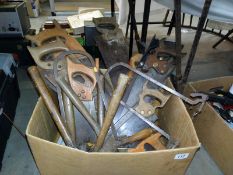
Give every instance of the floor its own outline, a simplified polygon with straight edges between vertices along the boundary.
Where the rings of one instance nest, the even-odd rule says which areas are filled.
[[[189,81],[193,81],[203,79],[228,75],[233,75],[233,58],[228,56],[233,54],[233,45],[228,42],[224,42],[216,49],[212,49],[212,44],[220,38],[209,34],[203,33],[195,59],[193,67],[191,71]],[[13,128],[9,139],[4,157],[2,170],[0,175],[37,175],[39,174],[30,151],[26,142],[17,132],[14,128]],[[21,95],[19,100],[15,119],[15,123],[21,130],[25,131],[28,122],[38,97],[37,93],[28,76],[25,69],[19,68],[17,72],[18,76]],[[190,166],[187,171],[186,175],[221,175],[223,174],[218,168],[203,147],[196,153],[196,154]],[[187,53],[182,62],[182,67],[184,68],[191,46],[194,37],[195,31],[183,29],[182,32],[182,42],[184,46],[183,52]],[[167,29],[160,26],[151,25],[149,28],[148,39],[155,34],[161,38],[166,36]],[[155,9],[151,14],[150,21],[161,20],[165,12],[166,8],[159,8],[161,9]],[[32,28],[39,28],[46,19],[45,15],[47,14],[46,10],[42,12],[42,17],[31,19]],[[138,13],[137,17],[138,21],[142,19],[142,14]],[[171,38],[174,38],[174,30],[171,36]],[[46,4],[44,9],[48,9]]]

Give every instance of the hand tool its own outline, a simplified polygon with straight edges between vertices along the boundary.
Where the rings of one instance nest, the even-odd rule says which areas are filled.
[[[227,97],[233,99],[233,94],[229,93],[231,92],[226,92],[220,89],[215,89],[217,90],[213,91],[215,94],[219,94]],[[211,91],[210,92],[211,94]]]
[[[52,40],[53,39],[61,39],[65,40],[65,45],[71,50],[79,50],[84,51],[84,49],[76,39],[68,35],[66,31],[60,27],[59,23],[55,20],[53,20],[53,22],[55,26],[55,28],[51,29],[46,29],[40,32],[36,35],[26,35],[26,39],[30,40],[31,41],[37,45],[37,46],[41,46],[47,42]]]
[[[124,138],[121,140],[118,146],[127,144],[131,143],[145,139],[154,133],[154,130],[150,128],[145,128],[147,129],[144,129],[136,133],[131,136]]]
[[[155,133],[138,144],[136,148],[134,148],[128,149],[128,152],[143,152],[147,150],[145,148],[148,143],[151,147],[152,145],[152,149],[155,150],[163,150],[167,148],[161,143],[159,139],[160,139],[161,135],[160,133]]]
[[[71,51],[66,51],[59,55],[59,58],[64,59],[68,57],[70,58],[68,59],[67,60],[67,69],[69,81],[71,85],[72,88],[80,98],[82,100],[91,100],[92,98],[92,91],[93,91],[97,81],[95,80],[98,79],[94,76],[97,76],[95,64],[93,59],[87,52],[81,51],[69,50]],[[77,81],[73,79],[76,78],[76,75],[79,80]],[[87,65],[82,64],[82,61],[86,63]],[[79,56],[77,58],[76,54],[77,55]]]
[[[130,58],[130,60],[129,65],[134,68],[136,68],[142,56],[142,55],[138,53],[134,55]],[[130,71],[129,70],[128,75],[130,79],[133,78],[133,74],[134,75],[132,71]]]
[[[147,59],[143,68],[143,70],[147,70],[151,68],[155,69],[158,73],[163,74],[164,74],[168,71],[172,64],[174,64],[174,61],[176,57],[176,54],[168,50],[161,48],[155,48],[151,54],[149,54]]]
[[[169,140],[170,140],[170,136],[163,130],[154,124],[154,123],[147,119],[139,113],[125,103],[126,102],[121,101],[120,104],[122,105],[131,112],[135,114],[135,115],[146,123],[152,128],[156,131],[160,133],[162,134],[160,135],[162,135]]]
[[[82,51],[77,51],[78,50],[74,51],[68,51],[64,52],[60,55],[58,56],[64,58],[70,55],[75,54],[81,55],[87,59],[90,62],[91,66],[95,69],[93,69],[95,74],[97,85],[98,83],[99,92],[103,102],[105,109],[108,109],[108,105],[107,98],[105,96],[102,84],[100,82],[100,77],[99,73],[96,68],[95,65],[94,59],[93,59],[91,55],[86,52]],[[113,136],[114,134],[115,139],[117,139],[117,136],[114,125],[112,123],[111,128],[113,132]]]
[[[120,29],[115,17],[102,17],[100,18],[93,18],[93,21],[99,34],[94,37],[95,38],[95,42],[100,52],[105,65],[108,67],[117,62],[123,62],[127,63],[128,61],[128,50],[129,52],[127,40],[124,36],[122,30]]]
[[[98,118],[98,122],[101,128],[103,126],[104,116],[104,106],[101,96],[100,92],[101,90],[99,86],[100,83],[103,88],[104,84],[103,76],[100,76],[99,83],[97,87],[97,106]]]
[[[66,122],[67,126],[68,129],[71,135],[72,140],[76,143],[76,128],[75,121],[74,110],[73,105],[70,100],[67,96],[61,89],[57,83],[55,83],[56,90],[58,98],[60,110],[62,115]],[[53,79],[56,81],[55,79],[59,76],[64,76],[65,78],[67,73],[66,67],[63,59],[58,58],[54,60],[53,69]]]
[[[143,116],[141,115],[131,107],[129,106],[135,106],[137,103],[138,99],[136,94],[140,93],[140,90],[143,85],[145,81],[142,77],[138,77],[134,84],[132,87],[130,96],[126,102],[121,101],[121,104],[124,109],[121,114],[118,109],[118,111],[114,119],[114,124],[116,129],[120,136],[121,135],[132,135],[137,132],[149,126],[148,125],[143,119]],[[154,123],[158,118],[155,114],[147,118],[147,121],[151,123],[148,124],[155,128],[154,129],[159,131],[162,130],[158,127],[154,126]],[[109,90],[107,91],[110,96],[113,89],[111,80],[109,76],[105,74],[106,82],[106,86],[109,85]],[[164,132],[165,136],[169,135]],[[141,117],[142,119],[139,118]],[[109,135],[111,134],[110,132]]]
[[[93,21],[96,27],[97,31],[101,33],[101,35],[102,33],[105,40],[120,39],[115,37],[117,36],[113,36],[119,31],[119,26],[117,22],[115,17],[102,17],[100,18],[93,18]],[[119,36],[117,37],[122,37],[123,39],[123,36]]]
[[[93,91],[95,87],[96,83],[95,72],[94,74],[93,68],[89,68],[86,66],[80,63],[75,63],[71,59],[67,59],[67,68],[69,81],[72,88],[75,92],[80,98],[82,100],[87,101],[91,101],[93,97],[92,94]],[[76,58],[76,60],[79,60],[80,56],[79,58]],[[68,52],[65,53],[69,54]]]
[[[225,93],[225,95],[228,95],[228,96],[221,96],[210,93],[207,93],[199,92],[197,93],[191,93],[190,96],[193,97],[200,97],[204,100],[207,101],[212,102],[213,107],[217,110],[222,117],[223,118],[228,122],[233,122],[233,120],[231,116],[229,115],[228,111],[225,111],[223,106],[226,105],[233,105],[233,99],[229,97],[229,95],[230,94]],[[199,107],[199,108],[194,115],[195,116],[200,113],[204,105],[204,103],[202,103]],[[224,92],[220,91],[222,95]]]
[[[102,87],[104,86],[104,82],[103,77],[101,74],[99,74],[99,84],[97,84],[97,108],[98,122],[100,126],[101,127],[102,127],[104,119],[104,106],[103,101],[101,97],[101,87],[99,85],[100,83]],[[99,67],[99,58],[96,58],[95,60],[96,66],[95,64],[96,70],[97,71],[95,72],[100,73]]]
[[[34,82],[38,90],[46,105],[59,131],[66,145],[72,147],[76,147],[72,140],[71,136],[66,127],[65,122],[62,117],[61,117],[57,108],[53,101],[53,100],[45,84],[40,76],[40,75],[37,68],[34,66],[32,66],[28,68],[28,71]]]
[[[223,119],[229,123],[233,123],[233,117],[230,115],[229,110],[224,110],[222,106],[220,105],[222,104],[218,104],[214,103],[212,105],[214,109],[218,112]]]
[[[100,129],[100,127],[99,126],[93,118],[85,106],[79,98],[75,93],[73,90],[68,84],[64,78],[60,76],[56,78],[57,83],[60,87],[70,99],[76,108],[81,112],[84,117],[88,122],[98,136]]]
[[[206,101],[208,100],[208,96],[202,93],[191,93],[190,96],[194,98],[200,98],[202,102],[201,102],[199,107],[198,107],[197,111],[194,112],[192,116],[194,117],[198,115],[202,110],[204,106]]]
[[[140,54],[137,54],[130,58],[130,66],[134,67],[132,68],[142,69],[144,72],[149,70],[151,68],[155,69],[159,74],[164,74],[168,72],[171,67],[174,67],[174,61],[176,57],[175,49],[175,42],[169,41],[168,41],[164,39],[159,40],[154,37],[156,36],[154,36],[151,41],[150,45],[149,45],[147,50],[144,55]]]
[[[113,93],[113,94],[109,103],[103,125],[102,127],[95,146],[95,151],[99,151],[101,148],[103,144],[108,131],[110,126],[112,123],[114,117],[117,111],[118,107],[120,103],[120,101],[124,94],[124,92],[126,88],[127,84],[129,80],[129,78],[127,75],[121,74],[120,73],[120,77],[119,75],[117,86]]]
[[[143,87],[142,91],[139,95],[139,102],[135,109],[137,112],[146,117],[153,115],[155,112],[156,108],[160,108],[164,106],[170,97],[170,94],[168,95],[163,94],[162,92],[157,89],[152,89],[147,87],[148,82],[146,82]],[[158,105],[153,105],[153,100],[159,102]],[[147,100],[149,101],[146,101]]]
[[[139,65],[138,63],[137,68],[143,68],[144,64],[145,65],[147,58],[148,54],[153,50],[159,46],[159,40],[155,38],[157,37],[154,35],[147,49],[143,55],[140,61],[139,60]]]
[[[66,116],[65,109],[66,108],[64,104],[64,98],[67,98],[64,96],[66,96],[62,91],[58,84],[57,85],[56,78],[57,78],[59,74],[65,74],[64,70],[64,66],[60,63],[59,63],[58,59],[55,59],[53,63],[53,76],[50,77],[51,80],[55,80],[50,82],[54,82],[54,87],[55,85],[59,104],[59,106],[62,117],[66,120],[67,117],[70,118],[72,117],[70,116]],[[60,67],[60,70],[58,70],[58,67]],[[72,114],[71,112],[68,114]]]
[[[137,74],[146,79],[150,82],[169,92],[174,95],[180,98],[186,102],[192,105],[196,105],[196,104],[204,102],[204,100],[202,99],[198,99],[192,100],[176,91],[173,89],[167,86],[152,78],[136,69],[135,69],[128,65],[124,63],[117,63],[115,64],[110,67],[109,68],[105,74],[105,75],[110,73],[114,68],[119,67],[124,67],[132,71]]]
[[[53,61],[55,60],[43,60],[42,57],[48,54],[53,53],[57,53],[63,51],[67,51],[68,49],[60,39],[57,40],[57,41],[50,43],[37,47],[27,47],[34,60],[39,67],[43,69],[53,69]]]
[[[75,121],[74,110],[73,105],[70,100],[63,91],[62,96],[62,97],[64,104],[65,119],[66,119],[67,128],[69,131],[71,135],[72,140],[76,143],[76,128]]]
[[[61,69],[66,69],[67,64],[66,60],[71,58],[66,58],[66,57],[75,52],[75,53],[79,51],[67,51],[61,53],[54,62],[54,73],[55,79],[58,85],[64,92],[69,98],[76,108],[81,112],[84,117],[88,122],[95,132],[97,136],[98,132],[99,133],[100,128],[98,124],[96,122],[93,117],[89,112],[83,103],[76,94],[71,87],[70,87],[65,79],[66,75],[67,77],[67,72],[64,72],[59,75],[58,74],[58,69],[63,70]]]
[[[217,102],[223,105],[233,105],[233,98],[229,97],[228,97],[229,95],[230,94],[226,94],[227,96],[220,96],[216,94],[201,92],[199,93],[203,93],[203,94],[208,96],[207,102],[208,101],[213,102]]]
[[[71,99],[71,100],[79,111],[81,112],[84,117],[88,122],[90,125],[94,130],[96,134],[97,135],[99,131],[99,126],[94,119],[95,108],[93,100],[88,102],[86,105],[78,98],[82,96],[78,94],[82,94],[85,95],[87,91],[86,90],[86,87],[81,84],[78,85],[74,83],[77,88],[81,87],[80,91],[78,91],[77,96],[76,94],[72,94],[76,96]],[[55,69],[60,69],[60,72],[62,72],[61,69],[62,69],[66,70],[59,76],[65,78],[67,77],[67,74],[71,76],[73,76],[73,73],[77,73],[77,71],[75,70],[70,70],[69,63],[71,61],[70,59],[78,61],[82,59],[83,59],[82,54],[84,52],[74,51],[68,51],[61,53],[57,58],[54,63],[56,63],[54,65]],[[91,74],[93,81],[96,82],[94,73],[92,69],[87,68],[90,73],[91,70]],[[87,87],[87,89],[91,90],[90,94],[94,88],[95,84],[94,82],[94,85]],[[89,109],[92,110],[93,113],[92,114],[87,110],[86,106],[89,106]],[[71,84],[72,86],[73,78],[73,77],[69,77]],[[59,77],[56,72],[54,72],[55,78]],[[66,83],[66,87],[70,86],[64,80],[64,83]],[[79,56],[77,57],[75,57],[77,53],[82,53],[77,55]],[[89,72],[84,72],[85,75],[89,74],[87,73]],[[60,86],[57,91],[60,92]],[[72,100],[76,100],[75,104]],[[68,120],[71,121],[75,121],[74,119],[72,120]],[[91,94],[91,98],[92,98],[92,94]],[[84,64],[83,67],[85,67]],[[90,62],[93,60],[89,61]]]

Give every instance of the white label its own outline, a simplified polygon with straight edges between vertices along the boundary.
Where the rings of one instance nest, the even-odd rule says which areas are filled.
[[[180,160],[188,158],[189,154],[190,153],[184,153],[180,154],[176,154],[174,158],[176,160]]]

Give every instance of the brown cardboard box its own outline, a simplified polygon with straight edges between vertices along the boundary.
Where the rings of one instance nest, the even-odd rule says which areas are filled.
[[[32,7],[31,0],[24,0],[26,4],[27,9],[29,17],[38,17],[39,15],[40,7],[39,0],[33,0],[34,4],[33,2],[33,6]]]
[[[224,173],[226,175],[233,175],[233,131],[225,122],[213,108],[210,104],[206,103],[202,112],[198,116],[193,119],[193,121],[198,137],[200,141],[204,146],[207,150],[210,155],[215,161],[219,167]],[[205,80],[189,83],[185,89],[186,97],[192,92],[203,91],[207,91],[211,88],[215,87],[224,86],[224,90],[228,90],[233,82],[233,76],[227,76],[229,77],[224,77]],[[187,110],[191,113],[190,114],[194,112],[191,110]]]
[[[179,98],[172,96],[161,111],[160,114],[160,121],[161,127],[167,131],[172,137],[180,140],[180,147],[176,149],[137,153],[88,153],[80,150],[67,147],[56,143],[59,136],[58,132],[42,99],[40,98],[35,108],[27,128],[26,133],[29,144],[37,165],[41,174],[42,175],[156,175],[183,175],[191,162],[195,153],[200,146],[194,127],[182,101]]]

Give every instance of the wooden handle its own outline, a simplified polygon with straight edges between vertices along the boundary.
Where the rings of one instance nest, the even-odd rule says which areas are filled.
[[[127,138],[122,140],[122,145],[124,144],[131,143],[141,140],[145,139],[152,135],[154,132],[151,128],[148,128],[144,129]]]
[[[65,126],[65,122],[63,118],[61,116],[57,107],[53,101],[53,100],[43,80],[42,79],[36,66],[32,66],[28,68],[28,71],[38,90],[47,107],[47,108],[51,115],[53,120],[55,123],[64,141],[67,146],[75,147],[75,143],[73,142],[71,137],[66,127]]]
[[[160,139],[161,135],[160,133],[155,133],[157,134],[154,134],[147,138],[137,145],[137,147],[132,149],[129,149],[128,152],[142,152],[146,151],[144,147],[146,145],[144,144],[148,144],[150,145],[156,150],[162,150],[167,148],[161,143],[159,139]]]

